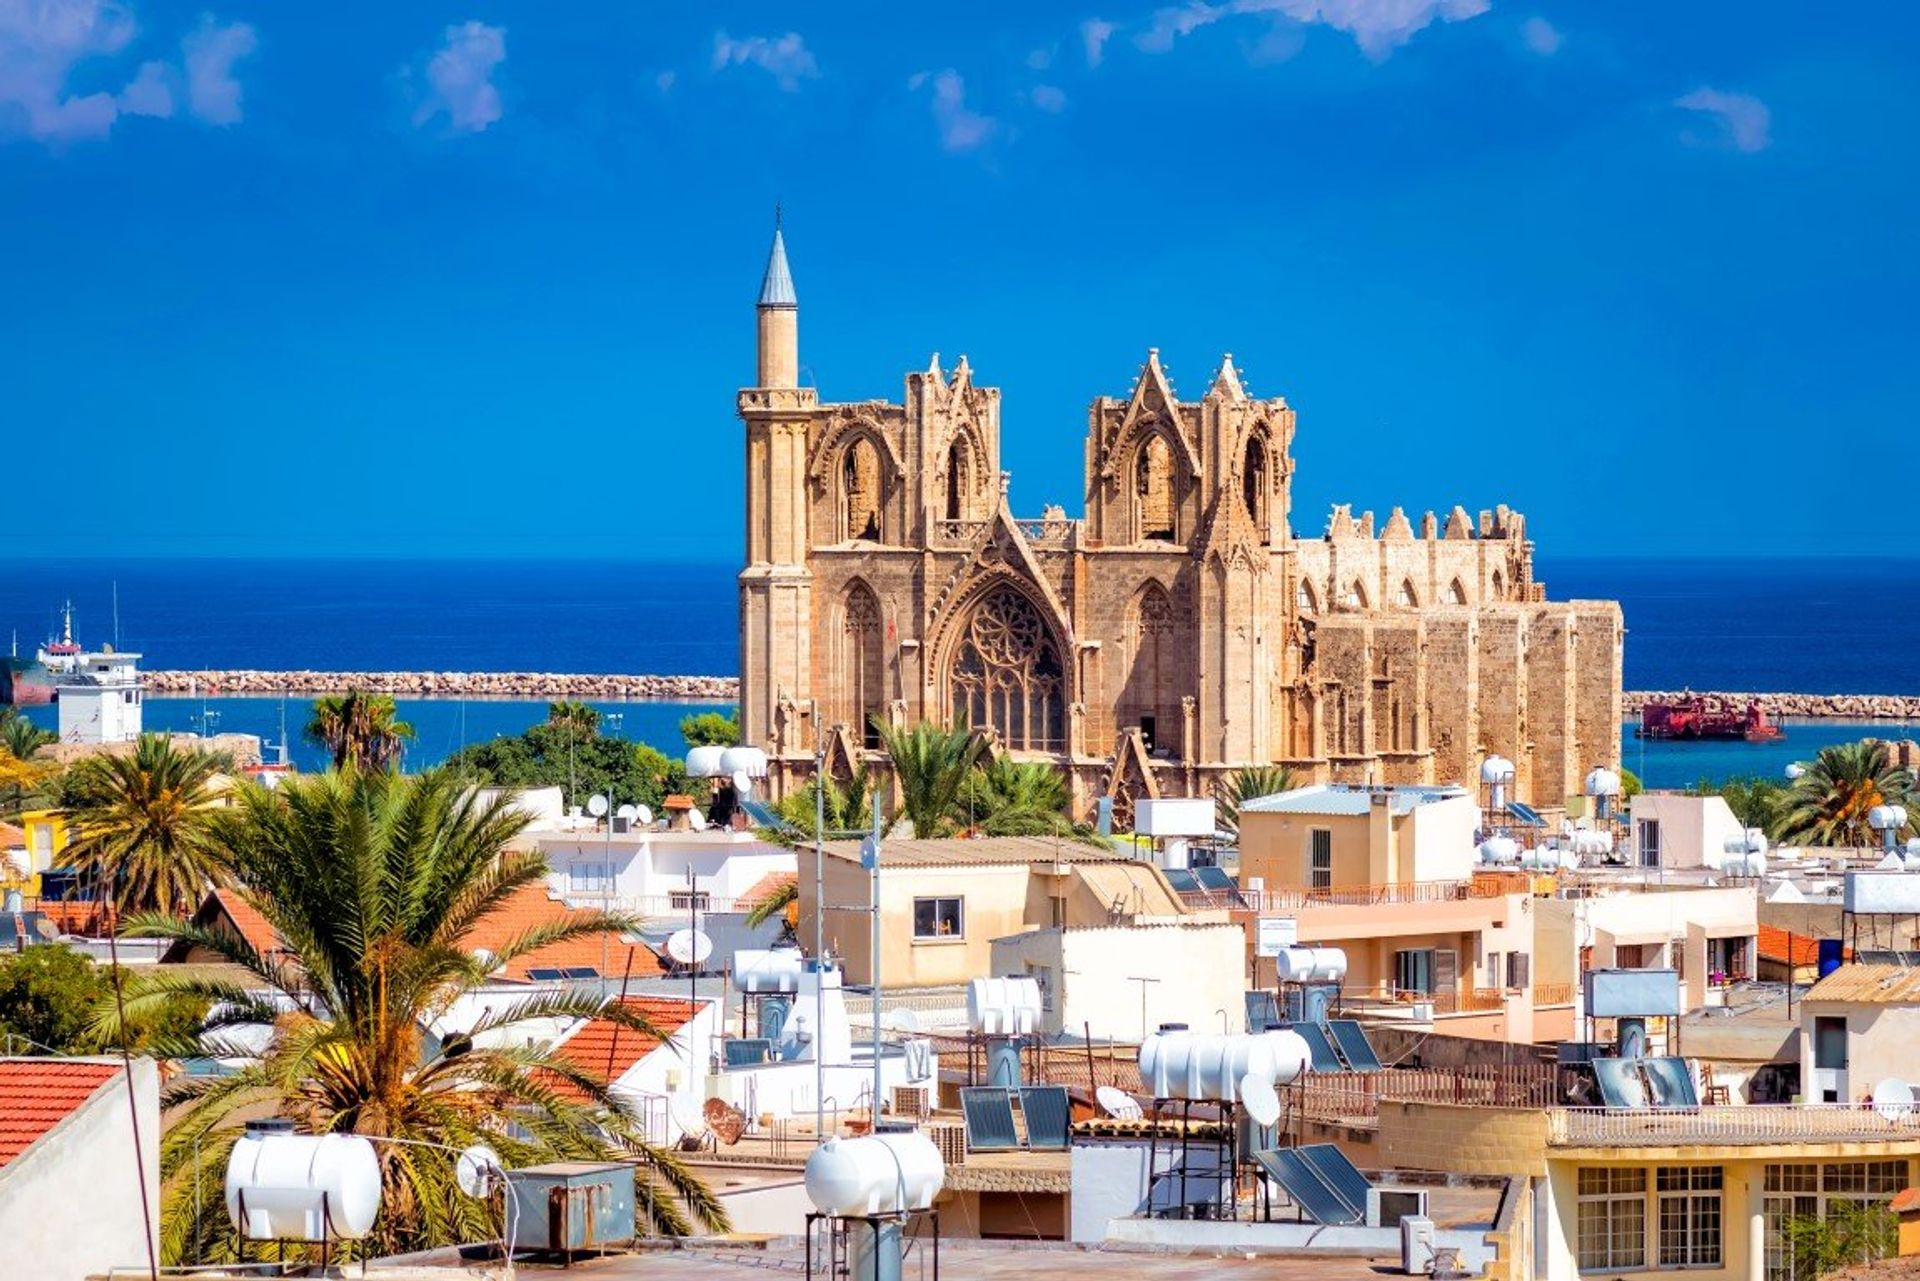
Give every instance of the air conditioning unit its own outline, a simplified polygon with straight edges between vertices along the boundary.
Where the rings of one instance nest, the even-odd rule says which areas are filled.
[[[1429,1211],[1429,1190],[1422,1188],[1369,1187],[1367,1196],[1366,1221],[1368,1227],[1391,1227],[1411,1219],[1425,1220]]]
[[[1427,1217],[1411,1216],[1400,1219],[1402,1271],[1410,1275],[1430,1275],[1433,1269],[1435,1258],[1435,1224]]]

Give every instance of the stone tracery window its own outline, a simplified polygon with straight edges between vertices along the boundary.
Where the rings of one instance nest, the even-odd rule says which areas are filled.
[[[1243,500],[1248,514],[1258,530],[1261,544],[1266,546],[1270,541],[1269,507],[1270,481],[1268,475],[1267,452],[1261,438],[1256,434],[1249,438],[1242,472]]]
[[[872,592],[860,584],[854,584],[847,596],[844,617],[843,691],[850,710],[850,724],[865,748],[872,749],[879,747],[879,733],[874,722],[884,708],[884,661],[880,607]]]
[[[1066,690],[1063,663],[1051,629],[1030,598],[1006,585],[990,591],[974,608],[954,652],[949,679],[952,718],[956,724],[993,730],[1007,747],[1016,750],[1058,750],[1064,746]]]
[[[946,520],[958,521],[967,518],[967,505],[971,490],[968,452],[963,441],[957,439],[948,450],[947,469]]]
[[[879,454],[870,440],[862,437],[855,440],[846,451],[843,463],[843,488],[846,518],[844,537],[848,540],[878,541],[880,537],[881,469]]]
[[[1141,540],[1176,542],[1174,490],[1171,452],[1164,437],[1156,433],[1149,436],[1137,453],[1135,485]]]
[[[1311,584],[1303,578],[1298,585],[1296,593],[1296,604],[1299,611],[1310,614],[1318,612],[1318,604]]]
[[[1454,605],[1463,605],[1467,603],[1464,589],[1459,579],[1455,577],[1448,590],[1447,603]]]
[[[1398,604],[1403,607],[1418,607],[1419,600],[1411,579],[1405,579],[1401,585],[1398,597]]]

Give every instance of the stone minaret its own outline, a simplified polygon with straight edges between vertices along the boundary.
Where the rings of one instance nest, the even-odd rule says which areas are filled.
[[[818,402],[815,390],[798,386],[797,301],[778,221],[757,305],[757,382],[738,394],[738,411],[746,426],[746,565],[741,574],[741,709],[743,741],[795,761],[812,755],[811,573],[808,564],[807,470],[809,422]]]

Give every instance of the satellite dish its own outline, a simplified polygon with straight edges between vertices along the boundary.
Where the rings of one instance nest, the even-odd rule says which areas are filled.
[[[691,829],[695,831],[703,831],[707,829],[708,825],[707,819],[701,811],[695,809],[688,812],[688,819]]]
[[[40,916],[33,922],[33,929],[41,938],[49,942],[58,940],[60,936],[60,928],[54,920],[45,916]]]
[[[668,1103],[668,1112],[672,1124],[687,1136],[697,1136],[703,1134],[707,1127],[701,1115],[693,1113],[683,1099],[678,1096],[670,1096]]]
[[[487,948],[474,948],[471,954],[481,967],[482,971],[487,974],[492,974],[499,968],[494,953]]]
[[[460,1153],[455,1166],[456,1182],[461,1191],[468,1196],[477,1199],[487,1197],[494,1178],[504,1173],[500,1157],[494,1149],[484,1144],[477,1143],[467,1147]]]
[[[586,806],[588,812],[595,818],[605,817],[609,810],[609,804],[605,795],[595,794],[589,797]]]
[[[1271,1126],[1277,1122],[1281,1113],[1280,1101],[1272,1082],[1263,1077],[1250,1073],[1240,1080],[1241,1101],[1249,1116],[1260,1126]]]
[[[746,1128],[745,1114],[726,1100],[718,1097],[707,1099],[703,1109],[703,1118],[707,1126],[721,1142],[728,1146],[736,1144]]]
[[[1133,1120],[1141,1119],[1143,1113],[1140,1103],[1130,1094],[1114,1086],[1102,1085],[1096,1088],[1095,1097],[1098,1104],[1108,1115],[1116,1119]]]
[[[639,815],[641,807],[631,804],[622,804],[616,812],[616,817],[629,823],[633,822]]]
[[[731,776],[731,783],[737,795],[743,798],[750,796],[752,789],[752,777],[744,770],[734,770]]]
[[[908,1034],[917,1033],[920,1029],[919,1019],[913,1010],[902,1007],[894,1010],[883,1016],[883,1024],[892,1030]]]
[[[680,965],[697,965],[708,959],[713,951],[712,939],[703,932],[691,929],[681,929],[670,936],[665,945],[668,956]]]
[[[1887,1121],[1898,1121],[1906,1119],[1912,1115],[1915,1101],[1913,1089],[1904,1079],[1890,1076],[1874,1086],[1871,1095],[1875,1109]]]
[[[635,807],[635,813],[634,818],[637,823],[643,826],[652,824],[654,820],[654,815],[649,806],[643,804]]]

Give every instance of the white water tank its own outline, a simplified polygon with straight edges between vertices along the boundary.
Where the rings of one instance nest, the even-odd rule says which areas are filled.
[[[1298,946],[1281,949],[1274,958],[1280,981],[1298,983],[1321,982],[1336,982],[1343,979],[1347,971],[1347,957],[1342,949],[1330,947]]]
[[[1614,837],[1610,831],[1581,829],[1574,832],[1572,838],[1572,850],[1575,855],[1587,857],[1604,857],[1614,852]]]
[[[686,772],[692,778],[710,778],[728,776],[733,772],[725,766],[726,748],[716,745],[703,745],[691,749],[686,756]]]
[[[1297,1078],[1311,1061],[1307,1044],[1298,1034],[1285,1028],[1254,1034],[1199,1034],[1183,1030],[1156,1032],[1148,1036],[1140,1052],[1140,1074],[1145,1087],[1155,1097],[1236,1103],[1243,1078],[1252,1076],[1272,1084],[1286,1084]]]
[[[976,978],[969,981],[967,989],[967,1009],[969,1025],[973,1031],[990,1035],[1022,1035],[1039,1031],[1042,1023],[1042,998],[1037,978],[1017,975],[997,978]]]
[[[1481,863],[1489,865],[1512,865],[1518,863],[1520,858],[1520,846],[1511,836],[1495,835],[1482,842],[1478,848]]]
[[[226,1170],[225,1202],[231,1223],[246,1239],[315,1242],[365,1237],[372,1227],[381,1205],[381,1173],[373,1144],[364,1137],[341,1134],[302,1136],[280,1129],[252,1126],[233,1146]]]
[[[1515,768],[1512,762],[1503,757],[1495,755],[1487,757],[1483,762],[1480,771],[1481,782],[1492,785],[1511,783],[1515,776]]]
[[[799,992],[801,977],[805,970],[805,956],[798,948],[783,947],[768,950],[754,949],[739,949],[734,952],[732,980],[735,990],[750,993],[794,993]]]
[[[766,777],[768,770],[768,757],[763,749],[750,746],[736,746],[722,749],[720,761],[720,773],[729,776],[737,772],[743,773],[752,779],[761,779]]]
[[[916,1130],[888,1131],[854,1139],[829,1139],[820,1144],[806,1162],[804,1178],[807,1193],[818,1213],[839,1217],[896,1214],[930,1208],[944,1183],[944,1166],[937,1146],[924,1134]]]
[[[1584,793],[1590,797],[1611,797],[1621,794],[1622,786],[1620,776],[1612,770],[1597,766],[1589,772],[1584,781]]]

